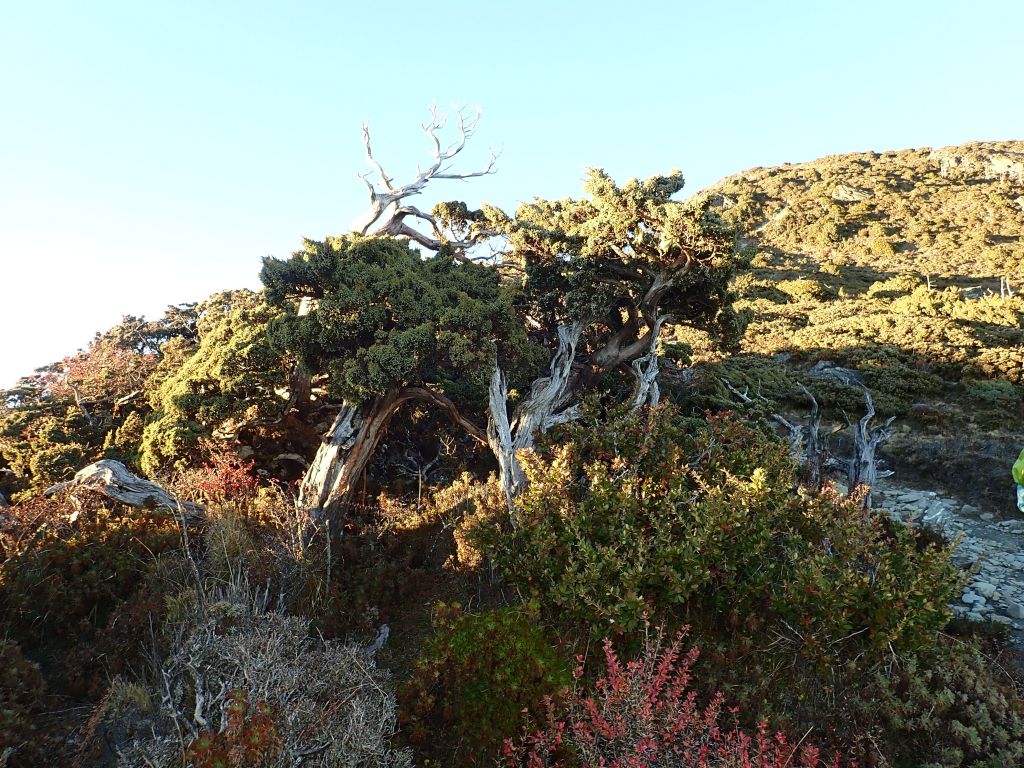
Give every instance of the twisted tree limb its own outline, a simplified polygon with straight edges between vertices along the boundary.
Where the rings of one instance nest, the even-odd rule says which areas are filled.
[[[49,497],[61,490],[72,488],[82,488],[95,491],[115,501],[135,507],[148,508],[165,508],[195,517],[205,510],[205,506],[182,500],[155,483],[135,475],[120,462],[108,458],[89,465],[78,471],[71,481],[56,484],[45,491],[44,495]]]
[[[425,169],[419,169],[415,178],[406,184],[397,187],[373,153],[368,123],[363,125],[362,133],[367,160],[374,170],[359,177],[369,191],[370,209],[359,232],[364,235],[385,235],[410,240],[432,251],[439,251],[445,244],[460,253],[497,233],[486,231],[474,232],[464,239],[445,238],[436,217],[411,205],[401,204],[409,197],[420,194],[430,181],[437,179],[462,180],[489,175],[495,173],[497,157],[492,151],[488,165],[481,171],[452,173],[453,160],[464,148],[469,138],[475,133],[480,117],[480,111],[468,121],[461,111],[457,116],[458,138],[446,147],[442,148],[439,132],[446,126],[446,117],[432,109],[429,121],[421,126],[432,143],[433,163]],[[418,219],[430,225],[432,236],[414,228],[407,222],[408,218]],[[376,175],[382,188],[376,187],[370,178]]]

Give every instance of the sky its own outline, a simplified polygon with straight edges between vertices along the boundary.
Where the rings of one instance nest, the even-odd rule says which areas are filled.
[[[496,175],[467,182],[439,182],[415,203],[424,208],[441,199],[462,199],[474,207],[484,200],[512,211],[521,200],[579,195],[586,167],[603,167],[619,181],[682,169],[689,193],[746,168],[809,160],[829,154],[1024,138],[1020,48],[1024,3],[988,1],[732,2],[533,2],[287,2],[12,2],[0,2],[0,387],[79,348],[128,313],[158,318],[168,304],[200,300],[218,289],[257,287],[262,256],[287,257],[307,237],[343,233],[367,209],[366,190],[356,175],[368,171],[359,131],[369,122],[376,155],[398,182],[411,179],[431,149],[419,128],[431,107],[481,109],[484,115],[457,168],[473,171],[486,164],[489,148],[500,153]]]

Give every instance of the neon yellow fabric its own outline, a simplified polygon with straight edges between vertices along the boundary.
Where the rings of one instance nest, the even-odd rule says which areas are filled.
[[[1014,464],[1012,470],[1012,474],[1013,478],[1018,485],[1024,486],[1024,450],[1022,450],[1020,455]]]

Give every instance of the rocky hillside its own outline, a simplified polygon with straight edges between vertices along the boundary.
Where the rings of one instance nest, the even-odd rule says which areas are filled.
[[[726,219],[738,226],[750,261],[733,286],[752,318],[739,357],[719,362],[730,381],[796,412],[807,406],[795,387],[806,382],[837,423],[862,413],[860,382],[870,387],[881,414],[897,416],[897,432],[888,454],[912,479],[949,485],[999,512],[1013,510],[1008,473],[1024,430],[1024,158],[1024,142],[992,142],[942,148],[830,156],[809,163],[752,169],[723,180],[710,190]],[[698,359],[714,360],[700,338],[680,336]],[[850,372],[839,376],[819,376],[831,363]],[[730,393],[717,388],[710,395],[727,399]]]
[[[714,188],[729,219],[739,224],[756,245],[813,257],[822,264],[851,264],[889,271],[956,277],[1017,279],[1024,260],[1024,141],[972,143],[956,147],[830,156],[809,163],[754,169],[725,179]]]

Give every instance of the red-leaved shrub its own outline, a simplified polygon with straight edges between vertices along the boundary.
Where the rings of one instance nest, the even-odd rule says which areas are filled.
[[[682,632],[664,646],[660,632],[648,633],[642,653],[636,660],[623,664],[607,639],[604,643],[606,670],[591,689],[584,689],[582,657],[576,670],[577,689],[569,695],[562,711],[549,701],[546,726],[517,744],[507,740],[504,751],[507,768],[567,768],[573,766],[612,768],[838,768],[841,757],[823,758],[819,749],[809,744],[793,744],[781,733],[772,735],[763,722],[753,737],[735,727],[720,726],[723,698],[719,692],[702,706],[697,692],[690,688],[691,670],[700,652],[696,647],[682,654]]]
[[[192,471],[187,482],[192,483],[203,499],[212,503],[223,503],[229,501],[245,502],[254,499],[259,483],[254,471],[255,461],[243,459],[234,448],[211,440],[201,439],[200,444],[207,457],[206,465]]]

